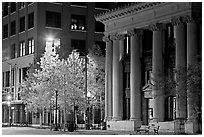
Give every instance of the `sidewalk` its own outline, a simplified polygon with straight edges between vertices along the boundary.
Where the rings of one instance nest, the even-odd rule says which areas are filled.
[[[65,131],[62,129],[62,131],[51,131],[54,132],[62,132],[66,134],[66,133],[68,134],[72,134],[79,135],[77,134],[92,135],[147,135],[149,134],[146,134],[143,132],[136,134],[136,131],[117,131],[113,130],[115,131],[111,130],[92,130],[78,129],[73,132]],[[50,126],[45,126],[44,124],[41,128],[40,125],[33,124],[28,126],[31,126],[29,127],[40,129],[50,129]],[[174,135],[174,133],[172,132],[159,132],[159,135]],[[153,134],[155,133],[151,132],[150,131],[149,135],[155,135]]]

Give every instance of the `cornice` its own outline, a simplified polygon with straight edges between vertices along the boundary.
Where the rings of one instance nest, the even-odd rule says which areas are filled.
[[[127,15],[139,12],[145,9],[151,8],[159,5],[165,2],[135,2],[137,3],[132,3],[123,7],[121,7],[114,9],[108,11],[95,16],[95,19],[98,21],[104,22],[109,20],[112,19],[124,16],[128,16]]]

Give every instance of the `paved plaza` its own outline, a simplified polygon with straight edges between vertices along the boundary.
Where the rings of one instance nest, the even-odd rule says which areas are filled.
[[[73,132],[71,132],[65,131],[67,132],[61,131],[50,131],[50,129],[46,128],[41,129],[37,127],[3,127],[2,130],[2,135],[139,135],[141,134],[136,134],[136,132],[132,131],[117,131],[99,130],[77,130]],[[167,133],[161,132],[163,133],[159,133],[159,135],[174,135],[174,133]],[[154,135],[151,131],[150,134],[150,135]],[[140,133],[143,135],[145,135],[145,133]]]

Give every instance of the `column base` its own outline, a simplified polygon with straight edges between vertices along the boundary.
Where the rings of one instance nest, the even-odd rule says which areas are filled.
[[[191,118],[187,119],[187,120],[185,124],[185,133],[201,133],[202,131],[202,126],[201,122],[198,121],[194,118]]]
[[[117,121],[122,120],[122,117],[118,116],[119,117],[112,117],[113,122],[114,121]]]

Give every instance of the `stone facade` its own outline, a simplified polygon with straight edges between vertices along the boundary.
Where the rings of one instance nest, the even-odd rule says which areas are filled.
[[[167,74],[167,70],[184,67],[197,61],[196,57],[199,53],[202,46],[201,31],[201,22],[202,18],[201,14],[202,8],[202,3],[192,3],[188,2],[178,3],[153,2],[149,3],[134,3],[127,6],[110,11],[96,16],[96,20],[105,24],[104,41],[106,41],[106,72],[105,105],[105,116],[107,121],[108,129],[113,130],[135,130],[137,126],[143,124],[147,125],[153,123],[160,125],[163,130],[174,131],[174,126],[171,124],[178,118],[191,119],[192,115],[190,104],[192,103],[187,97],[187,92],[185,82],[179,85],[176,90],[180,90],[185,91],[181,94],[177,93],[166,96],[165,89],[160,89],[150,88],[146,93],[141,90],[144,89],[149,85],[154,84],[150,77],[154,78],[156,73],[162,74]],[[194,126],[190,127],[186,121],[186,132],[195,132],[199,130]],[[129,124],[123,124],[124,122],[128,123],[129,120]],[[129,125],[127,129],[126,125]]]

